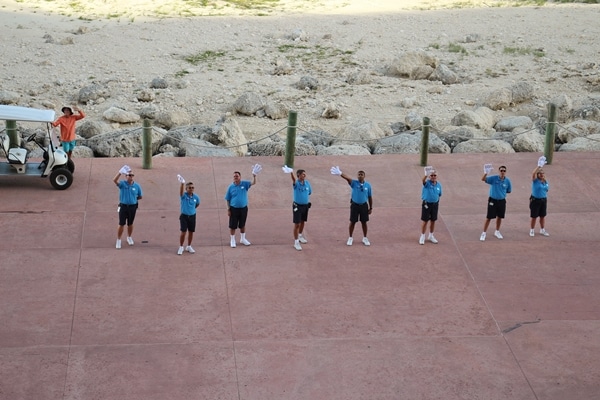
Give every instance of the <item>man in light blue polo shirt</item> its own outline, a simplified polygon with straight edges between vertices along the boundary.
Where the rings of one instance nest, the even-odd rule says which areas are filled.
[[[486,164],[484,167],[484,174],[481,179],[484,182],[490,185],[490,186],[486,219],[484,223],[483,231],[480,237],[480,241],[485,241],[486,237],[486,232],[491,220],[495,218],[496,219],[495,236],[499,239],[504,239],[500,231],[502,220],[505,216],[506,206],[506,195],[512,192],[511,180],[506,175],[507,168],[503,165],[499,167],[499,175],[488,176],[492,169],[491,164]]]
[[[251,186],[256,185],[256,176],[263,168],[257,163],[252,169],[253,181],[241,181],[241,172],[235,171],[233,175],[233,183],[229,185],[225,197],[227,204],[230,234],[230,247],[236,248],[235,230],[239,228],[241,236],[240,243],[246,246],[252,245],[246,238],[245,233],[245,228],[248,212],[248,192]]]
[[[285,173],[290,173],[293,185],[293,199],[294,247],[297,251],[302,251],[301,243],[306,243],[308,242],[306,238],[303,234],[304,227],[308,217],[308,212],[311,205],[309,196],[312,194],[312,189],[310,184],[306,179],[306,171],[302,169],[298,169],[295,176],[292,168],[285,166],[282,168]]]
[[[113,179],[113,181],[119,189],[119,203],[118,207],[119,221],[116,244],[117,249],[121,249],[121,239],[124,229],[125,224],[127,224],[127,243],[131,246],[135,245],[132,236],[133,228],[133,224],[138,206],[138,200],[142,199],[143,194],[141,186],[134,180],[134,174],[129,166],[124,165],[119,171]],[[126,175],[126,180],[118,180],[121,174]]]
[[[428,166],[424,168],[425,173],[422,179],[422,196],[421,231],[419,242],[420,246],[425,244],[426,231],[428,220],[430,226],[428,240],[436,245],[439,241],[434,237],[435,223],[438,217],[439,201],[443,193],[441,184],[437,180],[437,172],[433,167]]]
[[[196,225],[196,209],[200,204],[200,199],[198,195],[194,193],[194,185],[191,181],[186,183],[184,178],[180,175],[177,175],[180,185],[179,193],[180,197],[180,215],[179,219],[180,223],[180,245],[177,254],[182,255],[185,250],[192,254],[196,252],[191,245]],[[188,235],[187,245],[184,249],[186,231]],[[184,191],[184,185],[185,187],[185,194]]]
[[[361,170],[357,174],[357,179],[354,180],[340,170],[338,166],[330,168],[330,172],[334,175],[338,175],[347,181],[351,188],[349,236],[346,244],[350,247],[353,243],[353,233],[356,222],[360,219],[363,233],[363,239],[362,241],[365,246],[370,246],[370,242],[367,236],[367,223],[369,220],[369,216],[372,212],[373,203],[372,194],[372,188],[369,182],[365,181],[365,172]]]

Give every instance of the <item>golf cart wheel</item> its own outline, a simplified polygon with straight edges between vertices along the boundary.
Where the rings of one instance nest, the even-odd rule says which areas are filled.
[[[73,181],[73,176],[69,170],[65,168],[61,167],[56,169],[51,172],[50,177],[50,182],[55,189],[60,190],[64,190],[70,187]]]
[[[67,169],[73,174],[75,170],[75,165],[72,159],[68,159],[66,166]]]

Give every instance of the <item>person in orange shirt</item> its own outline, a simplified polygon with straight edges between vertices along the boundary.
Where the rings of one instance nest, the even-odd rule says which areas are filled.
[[[60,141],[64,151],[67,153],[69,159],[71,159],[72,151],[74,149],[76,142],[75,125],[76,121],[85,118],[85,113],[76,106],[72,107],[79,113],[75,115],[70,107],[64,107],[60,110],[65,114],[51,124],[55,128],[60,125]]]

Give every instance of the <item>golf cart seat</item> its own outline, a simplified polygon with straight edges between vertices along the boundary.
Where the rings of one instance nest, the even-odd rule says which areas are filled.
[[[27,150],[19,147],[15,148],[10,148],[10,139],[8,135],[2,135],[2,141],[1,141],[3,149],[5,153],[9,164],[25,164],[27,159]],[[21,142],[20,137],[18,142]]]

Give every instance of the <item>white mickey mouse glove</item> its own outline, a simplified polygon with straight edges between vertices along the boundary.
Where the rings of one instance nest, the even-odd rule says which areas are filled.
[[[484,167],[484,172],[485,174],[489,174],[493,169],[493,168],[492,164],[485,164]]]
[[[424,168],[424,174],[425,176],[429,176],[434,169],[432,166],[427,166],[425,167]]]
[[[258,175],[262,170],[262,166],[259,164],[255,164],[252,169],[252,174],[254,175]]]
[[[546,158],[545,156],[541,156],[538,160],[538,167],[543,167],[546,163]]]
[[[131,170],[131,169],[128,165],[124,165],[119,171],[120,174],[128,174]]]
[[[185,184],[185,180],[182,176],[178,174],[177,177],[178,181],[182,184]]]
[[[334,175],[342,175],[342,171],[339,168],[339,166],[333,166],[335,167],[331,167],[330,172]]]
[[[293,168],[291,168],[286,165],[282,167],[283,172],[286,173],[291,173],[293,172]]]

